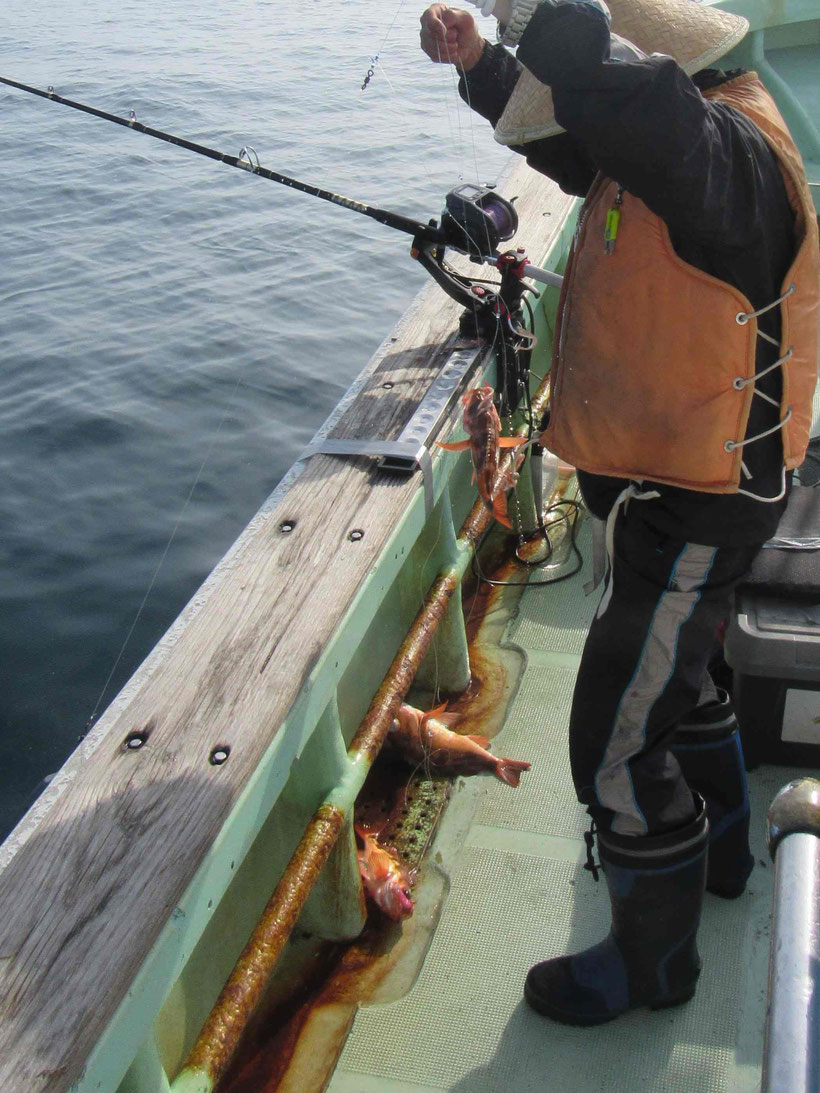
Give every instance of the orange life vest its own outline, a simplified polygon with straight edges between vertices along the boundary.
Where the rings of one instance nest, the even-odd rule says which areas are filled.
[[[624,192],[616,245],[610,254],[604,252],[605,221],[619,191],[615,181],[599,178],[588,196],[565,279],[554,348],[552,412],[544,443],[563,459],[591,473],[658,482],[713,493],[734,493],[739,489],[744,440],[754,391],[757,322],[751,302],[738,289],[684,262],[675,254],[666,224],[634,196]],[[801,464],[807,447],[818,364],[820,273],[817,222],[800,155],[774,103],[755,73],[747,73],[704,94],[739,109],[755,123],[776,155],[795,217],[796,254],[781,289],[782,429],[784,464],[788,470]]]

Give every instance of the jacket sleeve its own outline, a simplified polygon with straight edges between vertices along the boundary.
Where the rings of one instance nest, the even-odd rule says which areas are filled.
[[[520,75],[521,67],[515,57],[499,44],[486,44],[480,61],[467,73],[462,73],[459,82],[459,94],[469,106],[495,126],[501,115]],[[547,139],[534,141],[511,149],[525,157],[533,168],[555,180],[565,192],[583,196],[587,193],[597,171],[586,150],[568,132]]]
[[[537,8],[521,39],[517,57],[538,79],[551,87],[557,121],[583,146],[601,171],[640,199],[674,231],[724,246],[746,246],[759,216],[766,175],[776,168],[773,157],[754,124],[733,108],[704,99],[695,85],[672,58],[657,54],[635,62],[610,59],[609,22],[601,10],[587,3],[570,1],[558,4],[547,2]]]

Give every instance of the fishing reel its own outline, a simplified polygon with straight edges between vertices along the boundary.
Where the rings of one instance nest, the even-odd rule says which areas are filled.
[[[491,188],[467,183],[457,187],[447,194],[440,222],[432,220],[415,233],[410,253],[430,274],[443,290],[466,309],[460,325],[463,334],[470,336],[492,335],[499,319],[518,314],[522,296],[527,289],[522,280],[525,259],[522,255],[517,262],[509,262],[510,254],[498,254],[499,245],[510,240],[518,229],[518,216],[513,204]],[[487,286],[455,270],[446,260],[446,248],[460,252],[479,264],[492,263],[501,271],[501,281],[497,285]]]
[[[467,183],[457,187],[447,194],[440,224],[447,246],[466,254],[475,261],[481,261],[484,256],[492,255],[497,251],[499,244],[512,238],[518,228],[518,215],[513,205],[490,188]]]
[[[458,186],[447,194],[440,222],[432,220],[415,234],[410,255],[422,265],[445,292],[465,308],[458,326],[465,337],[486,337],[499,345],[504,375],[500,386],[505,410],[517,404],[529,361],[529,336],[522,326],[522,299],[528,288],[523,279],[530,271],[523,250],[499,253],[499,246],[512,238],[518,229],[518,216],[513,204],[491,188],[467,183]],[[445,260],[447,248],[460,252],[479,264],[492,263],[501,273],[500,281],[495,283],[474,279],[459,272]]]

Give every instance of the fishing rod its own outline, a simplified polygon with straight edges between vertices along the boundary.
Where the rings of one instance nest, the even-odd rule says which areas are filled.
[[[522,325],[526,291],[532,291],[523,278],[560,285],[562,277],[529,264],[524,248],[498,253],[498,246],[512,238],[518,228],[518,216],[513,204],[487,186],[463,184],[448,192],[439,223],[434,218],[426,223],[346,197],[262,166],[254,148],[244,146],[236,156],[141,123],[132,109],[128,118],[58,95],[52,85],[44,91],[0,75],[0,84],[43,98],[171,144],[367,216],[384,225],[412,236],[410,256],[419,262],[446,293],[464,308],[459,324],[462,335],[487,338],[498,344],[500,409],[505,413],[515,409],[525,388],[533,337]],[[477,263],[494,265],[501,275],[500,283],[480,282],[461,273],[445,260],[447,248],[459,251]]]
[[[428,226],[404,216],[371,206],[303,182],[261,166],[252,148],[243,148],[238,157],[145,125],[138,121],[134,112],[127,118],[60,96],[50,87],[44,91],[4,77],[0,77],[1,83],[147,135],[228,165],[248,171],[275,182],[334,203],[368,216],[392,228],[414,235],[428,232]]]
[[[462,321],[462,331],[485,335],[502,314],[509,316],[517,313],[524,291],[523,276],[553,284],[561,279],[528,263],[523,250],[501,255],[496,250],[500,243],[508,241],[519,227],[515,206],[488,187],[463,184],[447,194],[439,223],[432,219],[427,223],[337,194],[262,166],[254,149],[247,145],[236,156],[138,122],[134,110],[127,118],[60,96],[51,85],[45,91],[5,77],[0,77],[0,83],[141,133],[367,216],[386,226],[413,236],[410,255],[427,270],[445,292],[467,309],[469,316]],[[467,255],[476,262],[493,264],[501,271],[502,279],[498,292],[490,292],[456,270],[444,260],[447,247]]]

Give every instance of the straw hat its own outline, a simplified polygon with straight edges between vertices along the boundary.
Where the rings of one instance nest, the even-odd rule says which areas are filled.
[[[746,35],[749,25],[745,18],[694,0],[606,0],[611,13],[611,31],[637,45],[646,54],[658,53],[673,56],[689,76],[710,66],[738,43]],[[555,120],[551,91],[524,68],[495,130],[495,139],[502,144],[519,144],[563,132]]]

